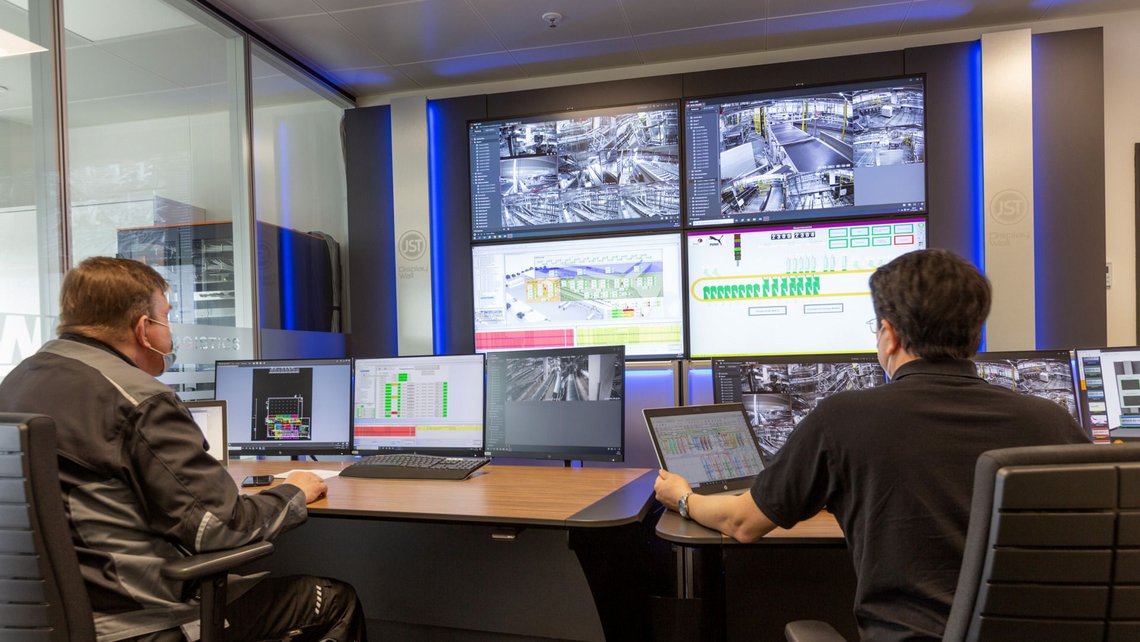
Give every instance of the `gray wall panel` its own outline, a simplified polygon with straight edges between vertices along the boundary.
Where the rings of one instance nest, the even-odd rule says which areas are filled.
[[[492,118],[566,111],[572,109],[583,109],[635,104],[663,100],[674,100],[682,95],[680,74],[565,86],[487,95],[487,117]]]
[[[1101,28],[1033,35],[1033,88],[1036,311],[1037,349],[1106,345],[1107,337],[1105,274],[1105,160],[1103,45]]]
[[[902,50],[877,53],[811,60],[797,61],[756,66],[687,73],[683,75],[683,95],[687,98],[750,91],[760,91],[806,85],[869,79],[902,75],[904,71],[904,54]]]
[[[952,250],[967,258],[976,259],[975,239],[981,222],[975,219],[976,200],[973,157],[971,83],[970,64],[977,44],[971,42],[907,49],[905,74],[926,74],[926,118],[928,245]]]
[[[397,354],[397,343],[391,152],[390,108],[385,106],[346,110],[344,123],[348,212],[348,230],[353,243],[348,268],[351,274],[349,355],[369,357],[390,356]]]

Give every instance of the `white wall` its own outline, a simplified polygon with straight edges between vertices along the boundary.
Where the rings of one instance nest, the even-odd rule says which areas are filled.
[[[1134,144],[1140,141],[1140,73],[1140,11],[1116,15],[1104,25],[1105,147],[1106,258],[1113,265],[1113,282],[1107,293],[1107,336],[1110,345],[1133,345],[1137,344],[1136,281]]]

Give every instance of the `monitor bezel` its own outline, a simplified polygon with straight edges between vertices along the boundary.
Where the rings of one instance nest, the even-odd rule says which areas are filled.
[[[453,457],[471,457],[482,456],[486,437],[486,397],[487,375],[486,355],[482,353],[467,354],[435,355],[404,355],[389,357],[358,357],[353,359],[353,396],[355,401],[355,387],[357,380],[357,365],[363,362],[378,361],[426,361],[437,359],[468,357],[478,357],[481,362],[483,393],[481,397],[481,431],[480,446],[471,448],[425,448],[421,447],[407,448],[359,448],[356,443],[356,425],[355,402],[353,407],[352,422],[353,422],[351,455],[364,456],[383,454],[403,454],[407,453]]]
[[[593,461],[617,463],[625,461],[626,448],[625,423],[626,402],[628,393],[626,363],[624,356],[626,348],[622,345],[584,347],[487,352],[486,369],[487,384],[486,389],[484,432],[484,456],[499,458],[563,461]],[[622,371],[622,387],[618,417],[619,444],[620,452],[616,454],[599,452],[597,447],[586,450],[576,450],[569,448],[526,451],[509,450],[505,451],[494,451],[487,449],[488,417],[491,405],[490,390],[492,356],[503,355],[506,359],[546,356],[554,353],[571,354],[583,354],[598,353],[600,349],[608,349],[612,352],[616,352]]]
[[[1079,364],[1082,352],[1094,351],[1099,354],[1132,352],[1140,353],[1140,346],[1118,346],[1102,347],[1082,347],[1073,349],[1074,387],[1078,408],[1081,414],[1081,426],[1095,443],[1102,444],[1110,444],[1117,440],[1126,443],[1135,443],[1140,442],[1140,438],[1132,437],[1118,437],[1114,438],[1110,436],[1108,440],[1096,442],[1091,423],[1091,413],[1086,412],[1088,400],[1087,391],[1081,388],[1080,379],[1080,368]]]
[[[711,360],[721,358],[734,358],[748,356],[763,356],[768,359],[789,357],[794,358],[813,357],[822,357],[835,354],[876,354],[875,349],[857,353],[822,352],[817,354],[805,353],[788,354],[784,353],[765,354],[752,352],[737,354],[694,354],[692,350],[693,322],[690,312],[691,264],[689,258],[690,241],[693,236],[707,234],[724,234],[736,232],[747,233],[761,233],[778,229],[814,229],[823,226],[847,226],[905,220],[921,221],[925,226],[925,247],[915,247],[914,251],[931,248],[929,215],[916,213],[888,213],[863,217],[855,217],[844,219],[823,219],[817,220],[745,225],[707,226],[686,229],[682,234],[682,260],[684,271],[682,286],[683,294],[684,333],[683,338],[686,357],[691,360]]]
[[[352,359],[348,357],[330,357],[328,358],[265,359],[219,360],[215,361],[214,390],[215,400],[217,400],[217,369],[219,365],[225,367],[237,367],[263,365],[271,367],[275,364],[289,364],[303,362],[332,365],[343,364],[348,366],[349,382],[347,417],[349,422],[346,428],[348,437],[345,448],[328,447],[304,449],[298,448],[286,448],[264,449],[247,447],[248,442],[244,442],[241,448],[231,449],[231,443],[227,443],[228,458],[248,456],[279,456],[294,457],[323,455],[328,456],[342,456],[351,454],[352,440],[352,421],[354,382],[352,381],[353,371]],[[227,427],[231,424],[228,415],[230,411],[227,407]]]
[[[477,238],[474,222],[474,198],[469,198],[468,219],[471,226],[469,241],[473,245],[583,238],[621,234],[645,234],[679,232],[685,227],[686,211],[685,212],[683,170],[684,164],[682,110],[683,98],[667,98],[659,100],[585,107],[578,109],[571,108],[558,111],[542,112],[532,112],[495,117],[467,119],[466,123],[467,145],[466,165],[469,197],[472,192],[473,169],[471,165],[471,131],[473,126],[514,121],[530,121],[555,120],[603,115],[607,112],[616,113],[626,113],[641,107],[667,110],[672,108],[676,115],[678,126],[677,156],[678,160],[678,194],[680,200],[675,224],[667,225],[643,226],[631,224],[627,225],[582,227],[578,229],[556,228],[548,232],[538,232],[519,235],[509,234],[496,238]]]
[[[210,400],[190,400],[181,402],[189,410],[200,408],[219,408],[221,411],[221,457],[214,457],[224,464],[228,463],[229,458],[228,429],[228,405],[225,400],[215,399]],[[209,436],[203,432],[204,439],[209,443]]]
[[[592,240],[630,238],[657,238],[674,237],[679,244],[678,264],[679,274],[678,291],[681,298],[680,321],[681,344],[677,353],[661,353],[629,355],[627,348],[624,361],[656,361],[688,358],[688,338],[687,277],[686,235],[679,231],[659,232],[654,233],[636,232],[609,235],[592,239],[588,237],[552,238],[533,239],[516,243],[490,243],[472,244],[470,258],[472,269],[471,301],[474,308],[475,289],[474,284],[475,273],[474,264],[474,253],[477,248],[487,248],[520,246],[528,244],[566,242],[575,242],[588,243]],[[486,354],[493,352],[510,352],[515,353],[532,350],[570,349],[584,346],[568,346],[561,348],[524,348],[517,350],[487,350],[480,353],[476,345],[479,330],[472,319],[472,346],[477,353]]]
[[[737,226],[760,226],[828,221],[836,222],[868,217],[893,217],[916,216],[929,217],[930,203],[929,136],[926,135],[928,122],[926,117],[927,95],[927,73],[920,72],[904,74],[838,81],[799,84],[768,89],[710,93],[696,96],[685,96],[680,99],[682,194],[682,226],[685,231],[712,229]],[[923,116],[922,127],[925,145],[923,176],[924,199],[922,208],[913,210],[883,209],[884,206],[866,206],[855,212],[844,213],[848,208],[834,208],[810,211],[819,213],[806,216],[783,216],[772,220],[744,222],[736,218],[722,223],[694,223],[690,214],[688,170],[691,159],[686,143],[687,128],[685,117],[689,103],[714,100],[718,103],[788,97],[805,94],[818,93],[822,90],[867,85],[872,86],[910,80],[921,81],[923,89]],[[718,182],[721,180],[718,169]]]

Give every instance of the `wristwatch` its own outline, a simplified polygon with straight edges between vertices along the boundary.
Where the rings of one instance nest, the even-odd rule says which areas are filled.
[[[682,518],[689,519],[688,501],[689,497],[692,493],[690,491],[681,495],[678,500],[678,512]]]

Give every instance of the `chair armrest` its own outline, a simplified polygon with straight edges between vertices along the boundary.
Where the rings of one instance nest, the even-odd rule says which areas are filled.
[[[168,562],[161,567],[161,574],[164,578],[181,581],[194,580],[227,571],[270,554],[274,549],[273,543],[266,541],[262,541],[227,550],[203,553]]]
[[[785,627],[785,635],[787,642],[847,642],[832,626],[824,622],[813,620],[802,620],[787,623]]]

